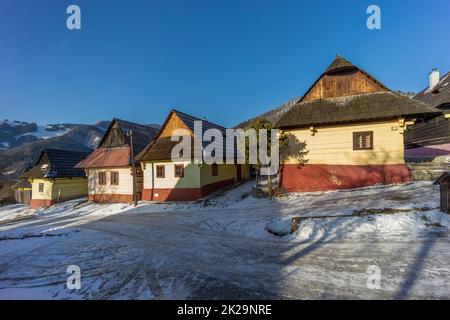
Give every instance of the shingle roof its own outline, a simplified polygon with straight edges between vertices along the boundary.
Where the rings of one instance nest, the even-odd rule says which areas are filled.
[[[389,91],[382,91],[373,93],[361,94],[350,96],[314,100],[299,103],[284,115],[276,124],[279,128],[306,126],[310,125],[327,124],[366,120],[372,120],[390,118],[401,116],[423,116],[441,114],[440,110],[428,106],[420,102]]]
[[[171,137],[162,137],[157,139],[151,144],[142,151],[136,158],[140,161],[144,161],[171,160],[171,155],[173,148],[180,142],[176,141],[171,141]],[[194,137],[189,137],[191,140],[191,154],[189,159],[192,159],[194,155],[193,141]]]
[[[120,128],[121,132],[125,139],[125,142],[128,146],[130,143],[130,139],[127,135],[127,131],[132,130],[133,132],[133,139],[134,153],[136,154],[138,153],[155,138],[159,130],[153,127],[148,126],[139,124],[116,118],[114,118],[111,123],[101,141],[99,146],[101,146],[106,138],[112,126],[117,122]]]
[[[130,149],[129,145],[124,147],[112,148],[98,148],[93,152],[86,158],[76,164],[76,168],[94,168],[117,167],[125,167],[130,165]]]
[[[153,127],[145,126],[147,125],[142,125],[119,119],[114,119],[118,122],[121,129],[126,138],[127,145],[129,142],[129,138],[126,134],[127,131],[132,130],[133,132],[133,139],[134,151],[136,155],[138,153],[155,138],[159,130]]]
[[[75,165],[89,155],[89,153],[73,151],[52,149],[45,149],[41,154],[35,166],[28,171],[24,173],[23,177],[28,178],[56,178],[79,177],[85,177],[85,173],[83,169],[75,168]]]
[[[414,99],[418,100],[429,105],[433,107],[439,107],[450,103],[450,71],[448,73],[441,77],[439,83],[434,87],[430,91],[428,87],[423,90],[414,96]]]
[[[173,142],[170,137],[158,137],[137,155],[136,158],[139,161],[169,160],[171,159],[171,153],[174,146],[178,144],[178,141]],[[222,132],[224,138],[223,140],[224,146],[223,155],[226,156],[226,128],[216,124],[187,114],[176,110],[171,110],[165,122],[161,128],[160,134],[161,133],[174,112],[192,132],[194,135],[194,121],[202,121],[202,137],[207,129],[217,129]],[[210,142],[206,141],[201,142],[204,149]],[[193,142],[191,140],[192,151],[191,158],[194,152]]]
[[[31,189],[32,186],[30,182],[26,179],[20,179],[19,181],[14,184],[11,188],[12,189],[26,188]]]
[[[331,73],[347,69],[357,68],[354,65],[343,57],[342,57],[338,55],[336,57],[326,70],[325,73]]]
[[[217,124],[192,116],[177,110],[174,109],[170,112],[169,117],[172,112],[176,114],[193,133],[194,131],[194,121],[202,121],[202,125],[203,133],[207,130],[210,129],[217,129],[221,131],[222,131],[224,135],[225,133],[226,128]]]

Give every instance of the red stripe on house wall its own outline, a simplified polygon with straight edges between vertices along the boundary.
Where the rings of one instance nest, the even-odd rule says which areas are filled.
[[[386,184],[401,183],[410,181],[410,174],[407,165],[309,165],[299,166],[294,164],[292,165],[283,165],[281,172],[281,184],[284,189],[291,192],[302,192],[321,191],[358,188],[378,184]]]
[[[50,199],[32,199],[30,202],[29,206],[34,209],[42,207],[48,207],[54,204],[54,202]]]
[[[230,179],[206,185],[200,188],[189,188],[147,189],[143,189],[142,194],[142,200],[153,201],[193,201],[197,200],[210,193],[226,186],[234,183],[234,179]]]
[[[88,197],[88,201],[93,202],[118,203],[128,203],[133,202],[133,195],[121,194],[89,194]]]

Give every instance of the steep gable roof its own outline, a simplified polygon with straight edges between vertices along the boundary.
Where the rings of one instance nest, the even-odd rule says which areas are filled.
[[[326,73],[331,73],[341,71],[347,69],[357,69],[354,65],[343,57],[342,57],[339,55],[337,55],[335,59],[333,61],[328,67],[325,72]]]
[[[116,118],[114,118],[111,122],[100,143],[98,148],[105,147],[110,147],[105,145],[108,138],[112,132],[113,127],[117,126],[119,128],[121,136],[119,141],[112,147],[121,147],[125,145],[130,145],[130,137],[128,137],[127,132],[131,130],[133,131],[133,142],[134,150],[135,154],[139,153],[147,144],[153,140],[158,132],[158,129],[148,126],[139,124]]]
[[[430,107],[418,101],[388,91],[368,94],[364,94],[342,97],[315,100],[302,102],[296,105],[281,118],[276,124],[279,128],[286,128],[303,126],[332,124],[346,122],[383,119],[399,117],[399,116],[422,117],[428,115],[436,115],[441,113],[440,110]]]
[[[298,102],[298,103],[282,116],[275,124],[281,128],[346,122],[392,118],[403,116],[420,117],[436,116],[440,111],[415,100],[397,94],[386,88],[383,84],[361,69],[355,66],[343,57],[337,56],[326,70]]]
[[[23,177],[28,178],[57,178],[80,177],[85,177],[85,174],[84,170],[76,168],[75,165],[89,155],[89,153],[75,151],[51,149],[45,149],[41,154],[35,166],[28,171],[24,173]]]
[[[329,96],[323,92],[334,88],[337,94],[339,87],[342,87],[340,96],[349,96],[359,94],[389,91],[389,89],[379,81],[363,70],[353,64],[348,60],[338,54],[330,64],[313,83],[302,96],[290,100],[278,107],[239,124],[235,127],[244,128],[250,124],[253,119],[266,119],[272,122],[276,123],[288,112],[301,102],[327,98],[338,98],[335,96]],[[363,84],[358,87],[353,88],[347,86],[352,77]],[[345,93],[346,87],[348,92]],[[345,94],[341,94],[343,90]]]
[[[446,73],[448,74],[443,75],[437,85],[430,90],[428,87],[423,90],[414,96],[413,98],[429,105],[436,108],[443,107],[450,104],[450,72]]]
[[[174,121],[173,115],[182,122],[177,126],[188,130],[192,138],[190,139],[194,139],[194,121],[202,121],[202,135],[209,129],[216,129],[222,132],[224,138],[226,134],[226,128],[217,124],[192,116],[174,109],[172,109],[169,113],[160,130],[155,140],[145,147],[135,158],[139,161],[164,160],[171,160],[171,152],[173,148],[178,142],[171,141],[171,135],[162,136],[168,126],[170,121]],[[209,143],[208,142],[202,141],[203,148]]]
[[[389,89],[376,79],[365,71],[356,66],[341,56],[337,55],[336,57],[328,67],[316,80],[313,84],[297,102],[298,103],[309,100],[328,98],[358,94],[378,92],[381,91],[389,91]],[[352,86],[353,83],[359,84]]]
[[[111,122],[100,143],[97,149],[76,165],[77,168],[82,168],[86,169],[91,168],[120,167],[125,167],[131,165],[131,157],[130,138],[127,134],[128,131],[132,130],[133,134],[133,150],[135,155],[142,151],[146,146],[154,140],[158,132],[158,129],[148,126],[134,123],[120,119],[114,118]]]

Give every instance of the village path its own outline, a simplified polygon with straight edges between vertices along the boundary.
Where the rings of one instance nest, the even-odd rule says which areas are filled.
[[[254,202],[245,204],[246,210],[238,206],[216,207],[185,211],[158,210],[148,205],[111,214],[80,213],[86,210],[83,206],[71,213],[56,217],[44,216],[36,220],[19,222],[19,226],[0,228],[0,270],[0,298],[149,299],[376,299],[450,298],[450,240],[448,228],[423,228],[413,235],[407,236],[411,231],[406,225],[407,220],[399,220],[398,232],[373,232],[365,227],[366,221],[354,220],[351,225],[344,217],[311,230],[307,237],[277,238],[263,229],[267,219],[275,217],[285,211],[292,214],[292,205],[273,202],[262,204]],[[349,201],[355,203],[358,193],[349,199],[345,193],[335,193],[322,199],[320,208],[326,208],[326,203],[334,203],[335,211],[344,213]],[[74,291],[66,288],[66,268],[70,265],[78,265],[81,271],[81,289]],[[380,288],[368,288],[369,266],[379,266],[381,274]],[[317,210],[312,203],[323,195],[313,195],[302,200],[312,211]],[[403,201],[405,194],[411,194],[411,187],[396,191],[396,201]],[[11,240],[15,235],[21,237],[29,235],[50,235]],[[359,223],[364,229],[356,235],[352,235]],[[417,193],[423,193],[422,186],[417,186]],[[392,220],[381,227],[388,227]]]

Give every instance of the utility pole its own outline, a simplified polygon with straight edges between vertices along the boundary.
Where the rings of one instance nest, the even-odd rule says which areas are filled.
[[[134,206],[137,206],[138,202],[136,188],[136,171],[134,155],[133,135],[133,131],[131,130],[130,129],[127,133],[130,139],[131,159],[132,172],[133,188],[133,200]]]

